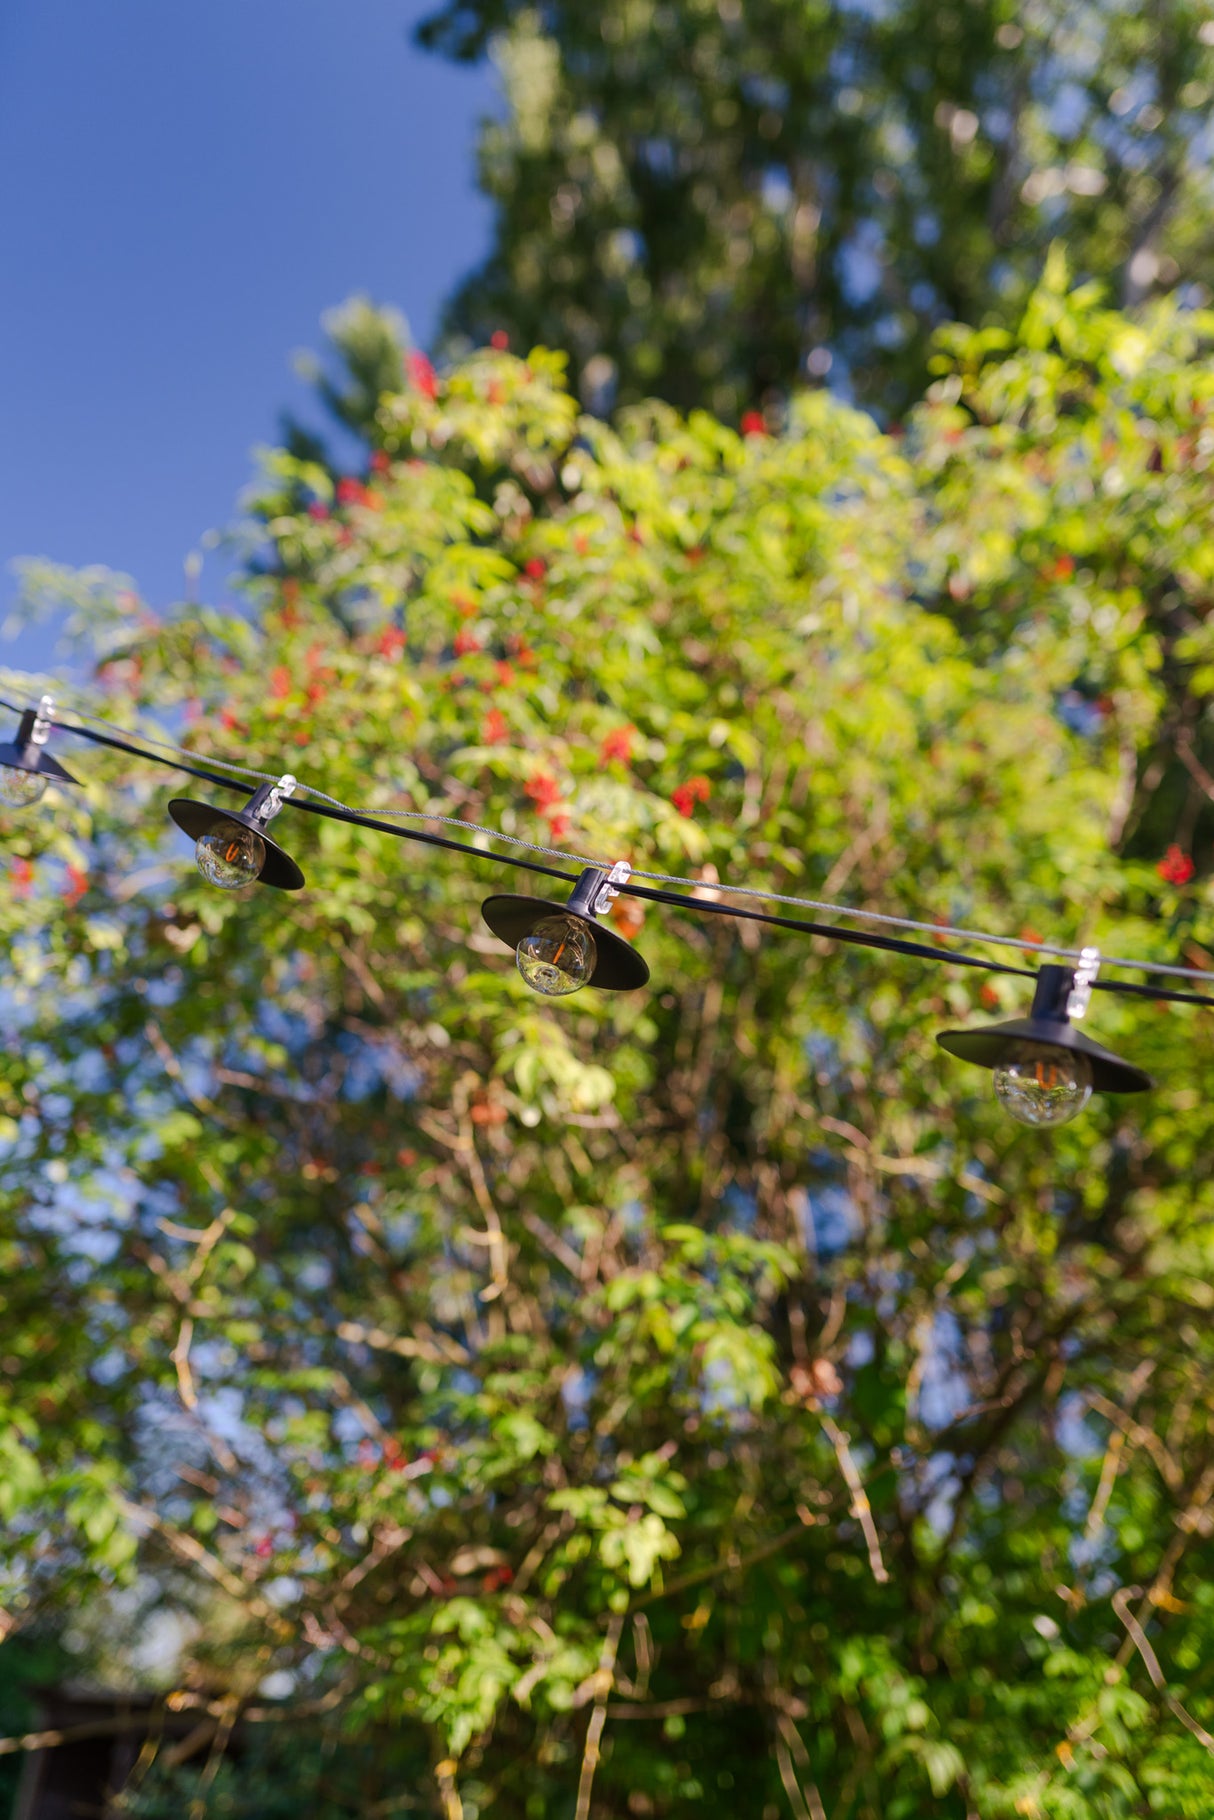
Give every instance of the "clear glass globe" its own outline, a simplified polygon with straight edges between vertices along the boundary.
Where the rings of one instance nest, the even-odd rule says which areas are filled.
[[[1092,1071],[1088,1058],[1081,1053],[1025,1041],[994,1073],[994,1088],[997,1099],[1013,1118],[1030,1127],[1058,1126],[1070,1120],[1086,1105],[1092,1090]]]
[[[227,823],[201,836],[196,843],[197,868],[207,880],[220,888],[234,890],[257,881],[265,862],[266,854],[265,844],[259,835],[234,823]]]
[[[35,771],[28,771],[14,766],[0,766],[0,801],[10,806],[19,807],[29,806],[41,798],[47,786],[48,779],[45,774]]]
[[[546,996],[563,996],[579,989],[589,982],[597,963],[597,951],[593,933],[588,924],[572,916],[558,915],[546,919],[520,940],[517,946],[517,964],[524,980],[536,991]]]

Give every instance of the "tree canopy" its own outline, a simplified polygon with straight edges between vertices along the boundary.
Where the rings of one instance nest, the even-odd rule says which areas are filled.
[[[443,0],[420,29],[421,42],[457,60],[493,55],[503,82],[505,113],[485,121],[480,146],[481,185],[497,206],[495,246],[454,298],[447,317],[451,333],[485,343],[494,331],[570,350],[583,397],[596,409],[657,394],[684,409],[703,404],[733,422],[816,375],[894,418],[920,393],[930,334],[944,320],[1014,322],[1039,274],[1049,240],[1064,239],[1081,276],[1118,277],[1123,303],[1212,275],[1209,103],[1214,89],[1214,20],[1189,0],[1168,0],[1146,12],[1108,3],[1010,6],[1003,0],[828,6],[803,0],[543,0]]]
[[[291,1765],[317,1764],[309,1811],[331,1815],[759,1815],[1078,1819],[1208,1815],[1214,1706],[1210,1308],[1214,1036],[1194,1011],[1097,995],[1093,1032],[1156,1074],[1158,1090],[1043,1134],[1008,1124],[981,1074],[939,1054],[939,1028],[1023,1010],[1029,983],[930,963],[617,901],[612,915],[653,969],[646,991],[541,1002],[478,919],[480,897],[518,886],[506,848],[470,831],[466,859],[285,810],[274,828],[305,869],[305,892],[215,892],[163,817],[172,775],[92,746],[68,757],[84,788],[4,816],[8,1034],[2,1088],[3,1604],[17,1636],[72,1610],[76,1646],[114,1652],[171,1614],[183,1652],[170,1697],[204,1724],[204,1770],[143,1761],[134,1811],[263,1814]],[[1014,334],[953,332],[929,395],[894,436],[822,390],[798,395],[778,436],[651,403],[607,423],[579,414],[556,354],[479,351],[440,375],[416,355],[379,407],[364,469],[340,478],[299,451],[272,451],[251,507],[250,558],[239,604],[153,615],[132,586],[99,573],[31,572],[28,595],[70,604],[92,712],[371,809],[424,811],[717,887],[724,881],[1202,966],[1210,952],[1207,612],[1214,580],[1208,321],[1163,305],[1133,324],[1054,271]],[[245,1784],[222,1766],[235,1725],[269,1768]]]

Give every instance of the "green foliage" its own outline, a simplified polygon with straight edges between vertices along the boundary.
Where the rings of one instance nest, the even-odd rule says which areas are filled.
[[[422,42],[458,60],[493,55],[507,106],[481,129],[480,182],[498,208],[495,249],[452,301],[448,327],[478,343],[507,330],[521,348],[540,342],[571,349],[584,398],[631,403],[655,393],[685,408],[703,403],[730,420],[826,370],[859,398],[895,415],[919,392],[929,336],[942,320],[1011,322],[1037,277],[1048,241],[1065,240],[1081,274],[1119,274],[1124,301],[1211,275],[1210,142],[1204,126],[1214,84],[1214,35],[1203,7],[1177,0],[1146,10],[1109,4],[1009,6],[1007,0],[831,6],[805,0],[481,0],[442,0],[419,31]]]
[[[6,1461],[0,1559],[14,1622],[99,1597],[138,1568],[195,1618],[181,1696],[264,1729],[285,1702],[317,1813],[569,1814],[602,1726],[594,1815],[825,1811],[835,1820],[1205,1813],[1212,1761],[1194,1727],[1214,1727],[1210,1339],[1214,1038],[1194,1012],[1096,995],[1094,1032],[1159,1075],[1143,1101],[1101,1100],[1056,1134],[1021,1133],[998,1116],[986,1076],[941,1058],[935,1031],[1023,1006],[1025,983],[618,901],[612,914],[650,960],[650,990],[541,1004],[478,920],[479,898],[509,883],[501,858],[455,858],[286,810],[277,826],[309,877],[299,897],[209,889],[161,812],[178,784],[97,748],[73,757],[85,789],[5,822],[8,1045],[0,1103]],[[300,452],[272,456],[253,509],[261,549],[239,610],[152,616],[128,588],[75,585],[76,634],[101,626],[97,690],[122,725],[184,728],[201,761],[236,757],[372,809],[439,813],[701,882],[724,877],[883,910],[1193,961],[1213,939],[1208,810],[1208,324],[1163,311],[1133,326],[1052,272],[1017,338],[959,334],[902,438],[819,392],[798,399],[779,438],[648,405],[610,425],[576,416],[555,355],[483,353],[383,398],[369,473],[340,482]],[[1166,842],[1197,840],[1198,878],[1169,884],[1154,869]],[[253,1810],[225,1768],[206,1796],[214,1815]],[[139,1800],[185,1801],[154,1769]]]

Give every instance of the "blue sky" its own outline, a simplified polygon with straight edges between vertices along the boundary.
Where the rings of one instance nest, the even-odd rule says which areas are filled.
[[[457,70],[413,48],[409,29],[429,8],[419,0],[4,0],[0,8],[0,238],[5,266],[0,313],[0,606],[16,598],[12,559],[37,555],[74,565],[100,563],[131,574],[154,606],[181,598],[184,559],[207,530],[227,523],[252,472],[251,449],[274,438],[279,412],[307,396],[290,365],[295,350],[319,346],[321,312],[359,290],[402,309],[420,346],[432,336],[444,295],[487,248],[491,212],[474,188],[476,122],[496,104],[490,72]],[[37,634],[0,644],[0,664],[47,663],[49,642]],[[203,596],[221,591],[222,557],[211,558],[202,575]]]

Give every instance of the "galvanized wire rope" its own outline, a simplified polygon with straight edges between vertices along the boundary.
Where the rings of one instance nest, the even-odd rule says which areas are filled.
[[[635,870],[620,888],[624,893],[704,914],[724,914],[874,947],[1017,974],[1027,971],[897,940],[741,909],[715,901],[722,896],[743,897],[886,928],[930,935],[936,944],[951,939],[1010,948],[1025,954],[1078,961],[1080,949],[933,921],[921,920],[719,880]],[[497,828],[430,811],[391,809],[361,810],[303,781],[285,805],[485,858],[493,857],[484,848],[390,825],[394,822],[410,821],[448,827],[569,866],[608,870],[613,862],[530,841]],[[200,754],[169,739],[128,729],[79,707],[71,709],[81,726],[55,718],[51,724],[61,730],[229,788],[240,788],[237,778],[256,784],[276,781],[279,774],[207,755],[204,770],[197,764]],[[1101,965],[1206,984],[1212,979],[1209,971],[1134,958],[1101,955]],[[1098,988],[1193,1003],[1213,1002],[1196,995],[1153,991],[1149,988],[1105,981]],[[565,877],[549,866],[499,856],[504,860],[550,876]],[[640,885],[640,881],[691,893],[690,897]],[[15,704],[0,700],[0,707],[20,713]]]

